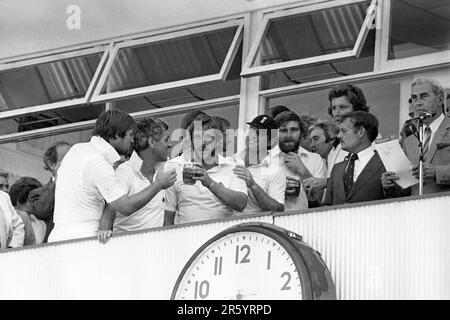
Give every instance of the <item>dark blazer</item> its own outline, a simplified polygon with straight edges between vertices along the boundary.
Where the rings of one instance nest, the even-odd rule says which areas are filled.
[[[377,200],[386,198],[381,182],[381,176],[386,170],[376,150],[375,153],[364,168],[358,177],[349,193],[348,197],[345,197],[345,192],[343,178],[348,159],[343,162],[335,164],[332,170],[327,186],[325,199],[323,205],[335,205],[347,203],[352,203]]]
[[[430,163],[436,166],[436,179],[428,179],[424,180],[424,194],[439,192],[450,191],[450,117],[445,117],[434,136],[427,155],[426,156],[425,163]],[[419,163],[418,139],[414,135],[410,135],[404,140],[402,148],[409,159],[414,165]],[[418,185],[416,185],[411,187],[412,194],[418,194]]]

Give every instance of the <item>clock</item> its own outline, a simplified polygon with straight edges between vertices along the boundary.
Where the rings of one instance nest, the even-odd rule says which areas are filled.
[[[287,300],[297,299],[301,300],[336,299],[335,287],[330,274],[319,253],[302,241],[301,236],[279,227],[266,223],[245,223],[231,227],[216,235],[201,246],[188,261],[179,275],[170,299],[204,300],[208,299],[223,300],[263,299],[268,300],[282,299]]]

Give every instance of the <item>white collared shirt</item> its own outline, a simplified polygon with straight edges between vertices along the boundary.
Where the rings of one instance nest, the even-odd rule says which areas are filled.
[[[432,142],[436,132],[441,124],[445,117],[443,113],[441,113],[441,115],[432,122],[429,126],[432,131],[431,132],[431,136],[429,144],[430,146]],[[424,127],[425,129],[425,126]]]
[[[205,220],[227,217],[234,215],[233,209],[224,204],[207,188],[202,185],[200,181],[196,181],[194,185],[184,184],[182,174],[183,166],[186,161],[185,157],[182,155],[166,162],[165,171],[175,168],[177,173],[177,180],[174,185],[166,190],[165,197],[165,210],[176,212],[175,223],[184,223]],[[238,163],[232,159],[223,157],[218,154],[218,165],[208,170],[207,171],[211,179],[218,183],[222,183],[226,188],[247,194],[246,182],[239,178],[233,173],[233,169]],[[243,165],[243,161],[239,163]]]
[[[163,225],[164,213],[164,204],[163,200],[165,192],[161,191],[152,198],[145,206],[128,216],[125,216],[118,213],[114,223],[114,231],[134,231],[159,227]],[[126,189],[128,197],[137,193],[150,186],[150,181],[142,174],[141,169],[143,161],[136,152],[133,152],[129,160],[121,164],[116,170],[117,177]],[[156,174],[152,177],[154,182]]]
[[[320,178],[326,178],[326,166],[323,160],[319,154],[310,152],[300,146],[298,150],[298,153],[303,163],[309,171],[313,177]],[[285,200],[285,211],[294,210],[304,209],[308,208],[308,199],[305,191],[302,184],[299,196],[295,198],[293,197],[287,197]],[[295,174],[286,167],[284,159],[285,155],[280,149],[278,144],[272,149],[270,153],[270,157],[271,161],[275,161],[281,168],[284,172],[286,176],[292,176],[297,178],[301,178]]]
[[[268,195],[279,203],[284,204],[285,202],[286,176],[280,166],[270,162],[270,157],[269,155],[263,159],[260,164],[254,165],[247,167],[257,185],[263,189]],[[248,189],[248,200],[246,208],[244,209],[242,213],[262,212],[262,210],[250,189]],[[245,150],[244,150],[232,156],[235,160],[244,162]],[[241,214],[240,212],[236,212],[236,214]]]
[[[23,246],[25,234],[24,223],[14,208],[12,204],[9,196],[7,193],[0,190],[0,249],[5,249],[9,247],[13,247],[14,248]]]
[[[126,195],[126,191],[118,179],[112,165],[121,158],[116,150],[106,141],[100,137],[94,135],[89,142],[76,144],[70,148],[61,163],[56,181],[54,219],[55,226],[49,237],[49,241],[57,241],[78,238],[96,236],[98,231],[100,220],[105,206],[105,202],[110,203]]]
[[[345,160],[345,158],[348,154],[348,152],[343,150],[342,149],[340,142],[338,145],[331,150],[327,158],[327,173],[326,177],[329,178],[334,165],[341,162]]]
[[[353,180],[355,183],[357,179],[367,164],[374,155],[375,154],[374,149],[374,148],[371,144],[371,146],[357,153],[358,157],[359,158],[355,161],[354,168]]]

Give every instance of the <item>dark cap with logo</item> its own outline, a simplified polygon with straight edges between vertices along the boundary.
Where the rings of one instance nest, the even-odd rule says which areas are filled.
[[[277,129],[277,126],[273,118],[268,115],[263,114],[256,117],[250,122],[247,122],[249,125],[258,129],[266,129],[268,130]]]

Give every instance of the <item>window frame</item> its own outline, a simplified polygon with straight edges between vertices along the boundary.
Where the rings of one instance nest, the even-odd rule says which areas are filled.
[[[89,102],[94,103],[99,103],[140,96],[150,93],[170,89],[181,88],[193,85],[204,84],[220,80],[224,80],[227,76],[243,38],[244,18],[236,18],[225,22],[202,26],[189,29],[160,34],[138,39],[115,43],[107,63],[97,85]],[[211,75],[185,79],[181,80],[123,90],[109,93],[101,93],[119,50],[123,48],[127,48],[135,46],[148,44],[164,40],[180,38],[205,32],[223,29],[234,26],[238,26],[219,73]]]
[[[429,66],[429,61],[433,61],[433,64],[442,64],[448,62],[450,59],[450,50],[418,55],[402,58],[388,60],[389,48],[389,44],[391,24],[391,14],[392,0],[385,0],[381,2],[381,7],[383,19],[380,32],[382,40],[380,43],[380,69],[388,71],[389,70],[399,70],[407,68],[416,67]]]
[[[214,99],[171,106],[159,109],[153,109],[130,113],[130,115],[137,121],[145,117],[152,116],[162,117],[174,115],[195,110],[200,110],[204,111],[236,104],[240,109],[240,95],[234,95]],[[78,131],[86,130],[94,127],[96,120],[92,120],[82,121],[73,123],[38,129],[4,135],[0,135],[0,147],[4,144],[18,142],[50,136]]]
[[[332,2],[325,2],[289,9],[279,11],[265,14],[262,24],[247,56],[241,72],[241,77],[245,77],[258,76],[277,71],[287,70],[293,68],[315,64],[319,63],[328,62],[354,57],[358,57],[363,47],[372,24],[376,17],[378,0],[371,0],[364,20],[352,50],[299,59],[260,66],[252,66],[253,61],[257,59],[258,50],[269,26],[269,22],[274,19],[279,19],[299,14],[318,11],[335,8],[347,5],[356,4],[366,2],[366,0],[340,0]]]
[[[75,58],[97,53],[103,53],[84,97],[62,101],[30,106],[16,109],[0,111],[0,120],[5,120],[23,115],[36,113],[46,111],[66,109],[72,107],[90,103],[89,100],[92,95],[107,59],[110,54],[112,46],[104,45],[80,50],[67,52],[46,56],[20,61],[0,64],[0,71],[8,71],[41,64],[55,62],[67,59]]]

